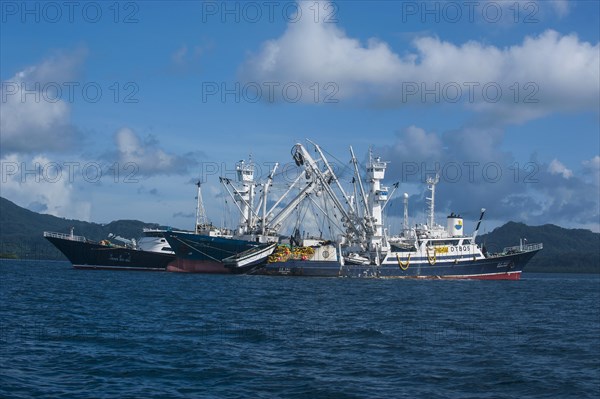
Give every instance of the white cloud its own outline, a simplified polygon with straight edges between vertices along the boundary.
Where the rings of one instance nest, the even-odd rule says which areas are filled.
[[[410,126],[399,133],[396,141],[392,146],[375,149],[377,154],[390,161],[386,178],[390,181],[400,180],[405,190],[417,183],[422,190],[425,178],[437,168],[440,176],[437,194],[437,208],[440,212],[453,211],[475,218],[479,208],[486,207],[491,217],[498,220],[519,220],[530,224],[553,223],[574,227],[579,226],[600,230],[600,205],[598,195],[600,188],[600,155],[582,162],[580,171],[569,169],[556,158],[548,163],[537,162],[534,158],[528,162],[518,162],[511,152],[502,149],[504,141],[504,131],[500,129],[484,129],[472,127],[436,134],[415,126]],[[413,205],[413,211],[420,209],[425,202]],[[401,212],[401,207],[393,206],[390,212]]]
[[[413,125],[411,125],[398,134],[398,139],[394,147],[394,150],[399,159],[403,161],[426,159],[439,159],[443,149],[443,145],[439,136],[435,133],[428,133],[423,129]]]
[[[557,159],[553,159],[548,166],[548,172],[553,175],[561,175],[563,178],[568,179],[572,177],[573,177],[573,171],[569,169],[559,161]]]
[[[0,124],[2,147],[3,153],[16,152],[30,153],[31,152],[59,150],[69,146],[74,134],[73,127],[69,125],[70,117],[70,110],[68,105],[62,101],[51,103],[43,101],[36,101],[30,93],[24,101],[20,98],[23,93],[20,86],[12,86],[15,90],[14,95],[8,96],[0,109]]]
[[[51,82],[60,84],[71,81],[79,76],[81,72],[81,68],[88,54],[87,48],[83,47],[78,47],[71,51],[59,50],[46,58],[38,64],[26,67],[25,69],[17,73],[15,77],[17,80],[27,82],[38,82],[43,85]]]
[[[159,174],[164,174],[185,173],[191,165],[195,165],[195,161],[190,155],[180,156],[168,153],[158,147],[158,143],[155,138],[149,136],[143,141],[134,131],[129,128],[123,127],[115,133],[116,153],[116,157],[122,168],[129,164],[135,165],[136,174],[143,176],[147,176]]]
[[[364,44],[348,35],[335,24],[323,22],[315,23],[312,18],[301,18],[297,23],[289,23],[284,34],[277,39],[266,41],[258,52],[249,56],[239,69],[240,78],[248,82],[300,83],[304,91],[310,94],[310,88],[316,81],[322,85],[332,81],[340,90],[335,94],[339,100],[357,100],[397,107],[416,103],[435,104],[459,102],[478,112],[491,113],[510,122],[520,122],[558,111],[597,110],[600,103],[598,91],[600,62],[600,45],[579,40],[576,34],[563,35],[551,29],[539,35],[525,37],[522,42],[508,47],[499,47],[475,41],[458,44],[452,43],[433,36],[419,37],[412,42],[413,50],[401,55],[394,52],[387,43],[371,38]],[[313,101],[313,96],[302,96],[305,102]],[[427,95],[424,90],[432,90],[439,95]],[[503,91],[498,97],[495,91],[496,85]]]
[[[483,2],[471,3],[475,7],[474,17],[478,19],[482,22],[493,26],[500,23],[507,27],[513,26],[520,23],[534,23],[546,19],[547,15],[555,14],[560,18],[567,16],[570,10],[569,0],[484,0]],[[496,14],[500,8],[500,16]],[[465,8],[468,6],[463,4]]]
[[[564,17],[568,15],[570,10],[570,5],[568,0],[548,0],[547,3],[552,7],[559,17]]]
[[[597,155],[589,160],[584,160],[582,163],[584,174],[591,176],[592,183],[600,187],[600,155]]]
[[[64,163],[44,156],[31,156],[16,154],[11,154],[0,159],[2,166],[2,186],[1,195],[22,206],[37,212],[44,213],[60,217],[89,221],[91,213],[91,203],[79,197],[79,192],[75,189],[76,174],[64,167]]]
[[[3,154],[14,153],[30,153],[54,151],[63,151],[71,147],[81,136],[70,122],[70,106],[60,97],[56,97],[53,91],[55,87],[64,88],[63,83],[75,80],[80,67],[87,53],[85,49],[81,48],[69,53],[65,52],[60,52],[44,60],[36,65],[28,67],[17,73],[11,79],[2,82],[0,93],[2,100],[0,111],[1,148]]]
[[[391,76],[403,65],[399,57],[390,50],[387,44],[374,40],[369,41],[365,48],[358,40],[347,37],[343,31],[330,23],[316,23],[310,18],[300,18],[298,22],[288,24],[288,28],[280,39],[265,41],[260,52],[247,60],[240,71],[242,76],[251,81],[299,82],[307,86],[315,82],[347,83],[339,87],[344,91],[339,94],[343,97],[351,96],[360,84],[386,84]]]
[[[596,171],[600,169],[600,156],[598,155],[597,155],[589,160],[587,160],[583,161],[583,165],[591,170],[592,170]]]
[[[179,74],[184,73],[197,73],[201,68],[201,62],[206,53],[208,53],[214,46],[213,41],[205,38],[202,38],[197,44],[189,45],[186,43],[181,44],[176,50],[172,52],[170,59],[170,72]]]
[[[172,54],[171,59],[174,64],[179,66],[184,65],[185,65],[185,58],[188,52],[188,46],[184,44],[179,48]]]

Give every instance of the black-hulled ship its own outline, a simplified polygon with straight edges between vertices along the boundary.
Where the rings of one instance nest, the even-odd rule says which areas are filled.
[[[108,236],[115,241],[120,241],[119,245],[108,240],[94,241],[82,236],[74,235],[72,230],[70,234],[52,232],[44,232],[44,237],[65,255],[72,264],[74,268],[81,269],[134,270],[147,271],[166,271],[169,264],[175,260],[175,256],[164,236],[164,230],[144,229],[142,237],[137,240],[130,240],[117,236]]]

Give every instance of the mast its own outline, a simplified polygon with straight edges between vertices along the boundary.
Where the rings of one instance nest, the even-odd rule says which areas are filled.
[[[408,193],[404,193],[403,196],[404,207],[403,222],[403,234],[406,235],[409,229],[408,214],[408,201],[409,197]]]
[[[370,184],[370,191],[368,197],[368,211],[366,216],[369,220],[368,227],[369,225],[370,243],[369,241],[370,250],[374,252],[374,256],[375,264],[378,265],[380,261],[380,257],[382,253],[387,253],[388,247],[387,241],[384,235],[383,224],[383,208],[388,199],[388,187],[382,186],[380,182],[384,179],[387,166],[387,162],[382,161],[380,157],[373,157],[371,149],[369,151],[369,162],[366,169],[367,175],[367,179]]]
[[[196,195],[197,202],[196,213],[195,232],[198,234],[199,231],[208,224],[208,220],[203,203],[203,200],[201,190],[201,182],[198,180],[196,184],[197,188],[197,197]]]
[[[306,140],[314,146],[320,157],[326,169],[329,174],[329,178],[336,183],[337,187],[349,208],[350,211],[353,215],[355,211],[352,201],[349,198],[342,186],[339,180],[332,169],[323,152],[320,146],[310,140]]]
[[[369,162],[367,166],[367,178],[370,184],[370,192],[368,198],[369,210],[367,215],[371,220],[370,224],[372,228],[374,237],[381,239],[383,235],[383,213],[382,211],[383,205],[388,199],[388,187],[381,186],[381,180],[384,179],[387,166],[387,162],[381,161],[380,157],[373,157],[371,151],[369,153]]]
[[[243,159],[236,164],[237,179],[241,186],[236,192],[235,200],[239,203],[241,212],[240,223],[240,233],[244,233],[250,231],[254,225],[254,220],[253,216],[254,212],[252,206],[254,199],[254,166],[250,157],[248,164],[245,163]]]
[[[255,183],[254,180],[254,165],[251,160],[246,164],[243,159],[236,163],[236,172],[237,180],[236,185],[232,183],[231,179],[224,177],[218,178],[234,202],[240,213],[238,232],[239,235],[250,234],[256,226],[256,222],[261,218],[253,207]]]
[[[358,163],[355,156],[352,146],[350,146],[351,160],[353,164],[355,171],[355,176],[358,183],[362,200],[365,205],[365,216],[370,220],[371,213],[369,208],[370,207],[366,206],[368,202],[366,194],[363,186],[362,181],[358,167]],[[372,155],[370,150],[370,157],[369,164],[373,163],[372,162]],[[357,211],[359,208],[357,204]]]
[[[437,173],[434,177],[428,177],[426,182],[428,186],[428,188],[431,192],[431,196],[426,198],[429,205],[429,209],[428,226],[430,230],[434,227],[435,223],[435,187],[439,180],[439,176]]]
[[[262,234],[264,235],[266,232],[267,207],[267,196],[269,188],[273,180],[274,175],[277,168],[279,164],[275,163],[274,167],[268,177],[267,181],[264,186],[263,190],[262,207]]]

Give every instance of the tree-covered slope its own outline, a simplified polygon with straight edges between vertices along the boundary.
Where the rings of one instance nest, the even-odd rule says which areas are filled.
[[[50,231],[68,234],[73,227],[75,234],[95,240],[105,239],[111,233],[128,238],[136,238],[140,236],[144,227],[155,228],[160,226],[156,224],[146,223],[135,220],[120,220],[105,224],[92,223],[61,218],[45,214],[40,214],[23,208],[4,198],[0,197],[0,253],[6,256],[12,254],[20,258],[45,259],[64,259],[61,253],[52,246],[43,236],[43,231]]]
[[[487,234],[480,236],[477,241],[484,242],[490,252],[495,252],[505,247],[519,245],[519,239],[524,238],[529,243],[544,243],[544,249],[538,253],[526,267],[525,271],[548,272],[589,272],[600,273],[600,234],[582,229],[567,229],[551,224],[539,226],[528,226],[522,223],[510,222]]]

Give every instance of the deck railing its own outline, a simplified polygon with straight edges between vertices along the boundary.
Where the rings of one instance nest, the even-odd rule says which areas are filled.
[[[50,237],[68,240],[82,242],[87,242],[87,241],[86,237],[73,235],[54,232],[47,232],[46,230],[43,234],[44,237]]]
[[[527,244],[509,247],[504,248],[504,253],[513,252],[526,252],[543,249],[543,244],[541,243],[537,243],[533,244]]]

